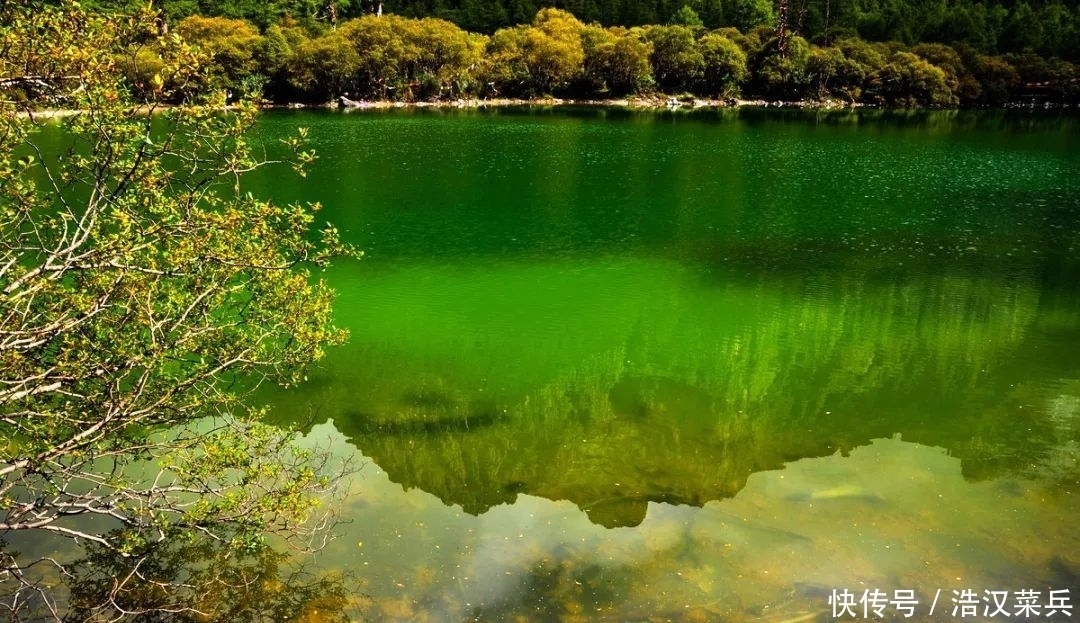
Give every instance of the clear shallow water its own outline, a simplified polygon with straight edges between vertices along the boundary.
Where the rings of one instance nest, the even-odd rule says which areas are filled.
[[[333,351],[304,387],[267,396],[281,421],[315,421],[310,436],[368,460],[346,504],[350,520],[318,565],[347,572],[354,597],[346,607],[375,620],[741,620],[796,621],[826,617],[832,590],[914,590],[922,620],[950,618],[952,590],[1020,590],[1068,589],[1080,601],[1080,533],[1076,528],[1080,471],[1080,147],[1076,120],[985,113],[904,115],[737,112],[670,115],[597,110],[503,111],[269,114],[261,125],[268,138],[307,125],[321,158],[307,179],[252,179],[259,191],[277,198],[322,201],[327,218],[368,253],[364,261],[336,266],[327,276],[338,291],[337,316],[353,333],[349,346]],[[938,589],[945,595],[933,618],[926,613]]]

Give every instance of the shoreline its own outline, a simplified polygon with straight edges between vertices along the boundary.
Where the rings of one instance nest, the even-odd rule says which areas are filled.
[[[760,108],[837,111],[844,110],[895,110],[918,111],[953,110],[1067,110],[1075,108],[1069,103],[1010,102],[1001,107],[985,108],[966,108],[890,107],[835,99],[809,100],[721,99],[652,95],[607,99],[577,99],[548,97],[531,99],[515,98],[464,98],[444,100],[406,102],[389,100],[368,100],[350,101],[347,105],[332,101],[320,103],[262,103],[257,106],[264,110],[299,110],[334,109],[346,111],[359,110],[420,109],[473,109],[519,107],[604,107],[643,111]],[[15,117],[45,120],[60,119],[78,114],[82,111],[71,109],[47,109],[38,111],[15,111]],[[159,111],[175,105],[156,105]],[[221,110],[229,110],[232,106],[225,106]],[[147,108],[142,104],[137,108]]]
[[[619,108],[643,111],[760,108],[835,111],[850,110],[905,111],[1016,110],[1071,110],[1078,107],[1068,102],[1013,101],[997,107],[955,107],[945,108],[923,107],[893,107],[834,99],[777,100],[732,98],[723,99],[651,95],[606,99],[581,99],[548,97],[531,99],[513,98],[464,98],[445,100],[407,102],[388,100],[360,100],[342,104],[337,102],[268,104],[260,106],[267,110],[304,109],[374,110],[399,109],[475,109],[509,107],[554,107],[569,106]]]
[[[652,95],[605,99],[581,99],[546,97],[530,99],[516,98],[462,98],[447,100],[404,102],[388,100],[348,100],[347,104],[332,102],[317,104],[292,103],[284,104],[269,104],[266,108],[283,109],[339,108],[344,110],[359,109],[424,108],[457,108],[461,109],[527,106],[579,106],[668,110],[710,108],[739,108],[743,107],[837,109],[875,108],[865,104],[840,100],[799,100],[793,101],[765,100],[722,99]]]
[[[331,101],[322,103],[264,103],[257,105],[264,110],[302,110],[306,109],[375,110],[424,108],[443,109],[471,109],[540,106],[578,106],[623,108],[637,110],[685,110],[719,108],[733,109],[745,107],[819,109],[832,110],[843,109],[876,108],[870,105],[833,100],[818,101],[814,100],[782,101],[727,99],[680,98],[660,96],[637,96],[625,98],[605,99],[574,99],[549,97],[532,99],[512,98],[464,98],[444,100],[404,102],[389,100],[367,100],[351,101],[346,105]],[[38,111],[15,111],[16,117],[45,120],[58,119],[78,115],[81,111],[73,109],[46,109]],[[175,105],[159,105],[154,108],[162,110]],[[232,106],[225,106],[222,110],[227,110]]]

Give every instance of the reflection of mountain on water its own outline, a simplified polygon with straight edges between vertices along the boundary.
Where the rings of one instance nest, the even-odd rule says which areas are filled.
[[[1043,283],[1034,270],[1013,272],[1011,277],[948,274],[879,281],[850,270],[840,274],[805,274],[777,282],[742,283],[722,296],[726,304],[739,307],[743,322],[708,317],[708,305],[671,296],[641,310],[635,323],[624,326],[619,344],[589,354],[539,385],[517,391],[483,392],[512,361],[493,358],[487,368],[436,376],[430,371],[388,373],[357,368],[347,385],[325,390],[352,392],[353,408],[325,414],[397,483],[426,491],[475,515],[516,498],[519,493],[573,501],[596,523],[607,527],[638,525],[650,502],[695,505],[735,495],[754,472],[779,468],[791,460],[829,455],[900,433],[905,440],[946,448],[962,461],[967,478],[988,477],[1045,460],[1063,477],[1080,471],[1066,449],[1080,441],[1076,404],[1080,384],[1053,381],[1078,375],[1080,356],[1072,347],[1080,321],[1080,299],[1067,288]],[[327,395],[322,400],[348,405],[350,397]],[[728,308],[709,298],[719,314]],[[371,387],[370,398],[354,395]]]

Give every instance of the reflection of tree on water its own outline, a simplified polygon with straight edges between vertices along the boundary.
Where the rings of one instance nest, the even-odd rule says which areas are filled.
[[[189,622],[225,621],[236,623],[299,621],[330,623],[355,621],[359,612],[370,605],[363,595],[357,593],[355,580],[341,573],[308,570],[309,562],[300,561],[286,553],[265,548],[238,556],[223,543],[208,539],[197,539],[184,543],[178,540],[135,549],[126,557],[90,543],[84,557],[67,565],[65,574],[48,580],[52,584],[61,583],[66,590],[64,620],[112,620],[123,615],[133,620]],[[13,621],[38,621],[53,620],[46,602],[31,596],[10,612]],[[48,579],[55,569],[40,564],[27,572]]]
[[[1080,303],[1060,278],[1046,284],[1036,267],[1012,266],[1004,277],[988,269],[884,278],[875,266],[830,273],[767,274],[733,285],[724,296],[737,302],[746,322],[733,328],[730,317],[711,319],[697,307],[645,309],[621,346],[583,358],[577,366],[518,397],[487,397],[469,392],[468,383],[434,379],[396,390],[400,398],[380,411],[333,416],[338,427],[397,482],[422,489],[477,515],[522,493],[573,501],[597,524],[611,527],[640,524],[649,502],[696,505],[735,495],[751,473],[778,468],[793,460],[849,451],[874,439],[901,433],[905,440],[948,448],[963,461],[965,475],[981,478],[1018,470],[1079,439],[1076,431],[1052,422],[1079,390],[1069,385],[1047,400],[1044,381],[1076,375],[1080,362],[1070,348],[1047,353],[1048,343],[1074,343]],[[476,376],[498,376],[498,369],[475,371]]]

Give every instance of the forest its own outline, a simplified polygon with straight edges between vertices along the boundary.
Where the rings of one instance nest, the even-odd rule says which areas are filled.
[[[159,28],[194,44],[211,58],[212,70],[205,84],[171,85],[154,46],[135,41],[120,64],[136,93],[168,86],[178,92],[226,88],[236,97],[253,94],[273,103],[322,104],[341,98],[407,102],[494,98],[535,98],[608,99],[657,94],[719,100],[807,101],[894,107],[969,107],[1072,104],[1080,100],[1080,15],[1075,0],[1002,2],[863,0],[658,0],[648,3],[625,0],[568,0],[541,9],[534,0],[278,0],[274,2],[187,0],[155,7]],[[110,15],[146,9],[131,0],[96,0],[83,6]]]

